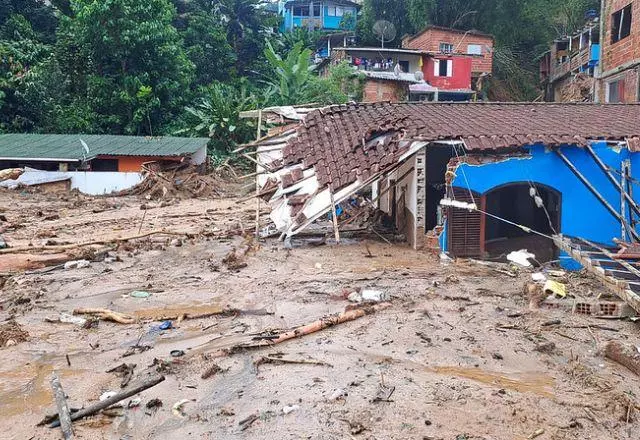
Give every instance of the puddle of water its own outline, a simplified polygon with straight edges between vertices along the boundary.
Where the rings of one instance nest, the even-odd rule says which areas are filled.
[[[53,394],[49,382],[54,368],[52,364],[35,362],[12,370],[0,372],[0,412],[5,418],[25,413],[30,413],[54,405]],[[66,368],[57,369],[60,380],[81,374],[85,370]]]
[[[203,317],[213,315],[221,314],[226,310],[218,304],[188,304],[184,305],[175,305],[139,310],[132,312],[138,319],[149,320],[163,320],[176,319],[183,315],[187,315],[191,318]]]
[[[553,388],[555,381],[553,377],[538,373],[533,372],[515,373],[505,373],[491,372],[476,368],[452,366],[423,367],[422,368],[426,371],[438,374],[459,377],[494,386],[521,392],[529,392],[550,398],[554,397]]]

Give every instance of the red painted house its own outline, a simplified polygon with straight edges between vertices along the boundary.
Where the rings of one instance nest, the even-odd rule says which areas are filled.
[[[415,35],[405,37],[402,41],[402,48],[418,50],[426,54],[423,69],[425,80],[433,87],[438,89],[438,100],[471,100],[475,93],[482,90],[483,79],[492,73],[493,51],[493,36],[473,30],[468,31],[434,26],[430,26]],[[412,91],[421,89],[425,87],[415,86]]]

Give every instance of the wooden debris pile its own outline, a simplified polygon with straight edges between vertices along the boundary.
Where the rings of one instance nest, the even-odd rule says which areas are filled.
[[[227,193],[225,179],[216,171],[206,174],[202,172],[200,167],[184,163],[165,165],[155,162],[151,162],[142,166],[145,177],[143,181],[134,187],[121,193],[121,195],[140,195],[149,200],[168,199],[175,198],[179,199],[203,197],[219,197]]]
[[[560,93],[561,102],[587,102],[591,100],[594,79],[585,74],[578,73],[564,86],[561,88]]]

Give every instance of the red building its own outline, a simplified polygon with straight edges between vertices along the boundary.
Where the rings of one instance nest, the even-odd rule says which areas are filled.
[[[451,73],[450,78],[455,78],[448,81],[457,85],[453,88],[462,88],[458,86],[466,83],[466,77],[470,74],[470,84],[475,87],[478,80],[492,73],[493,53],[494,40],[492,36],[475,30],[461,30],[434,26],[430,26],[415,35],[405,37],[402,41],[402,48],[420,50],[431,54],[434,60],[445,60]],[[425,77],[429,73],[425,70]]]

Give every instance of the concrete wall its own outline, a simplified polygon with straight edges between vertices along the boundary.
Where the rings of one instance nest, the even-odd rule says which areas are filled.
[[[77,189],[83,193],[93,195],[100,195],[131,188],[142,181],[142,174],[135,172],[54,172],[35,170],[28,170],[21,175],[17,182],[27,184],[46,184],[47,181],[56,181],[62,178],[70,178],[71,182],[70,189]]]
[[[552,187],[561,193],[561,210],[560,233],[603,243],[613,244],[613,237],[621,237],[621,225],[572,172],[557,155],[541,146],[530,147],[531,158],[507,158],[503,161],[478,165],[462,164],[457,168],[453,186],[466,188],[465,174],[472,190],[484,195],[494,188],[509,183],[530,181]],[[620,195],[588,153],[579,147],[572,146],[560,148],[567,157],[595,187],[615,209],[620,210]],[[640,154],[631,153],[625,148],[613,148],[600,143],[593,145],[595,151],[606,164],[619,172],[623,160],[631,159],[631,174],[640,174]],[[640,201],[640,188],[636,187],[634,193],[636,201]],[[446,247],[446,241],[442,242]]]

